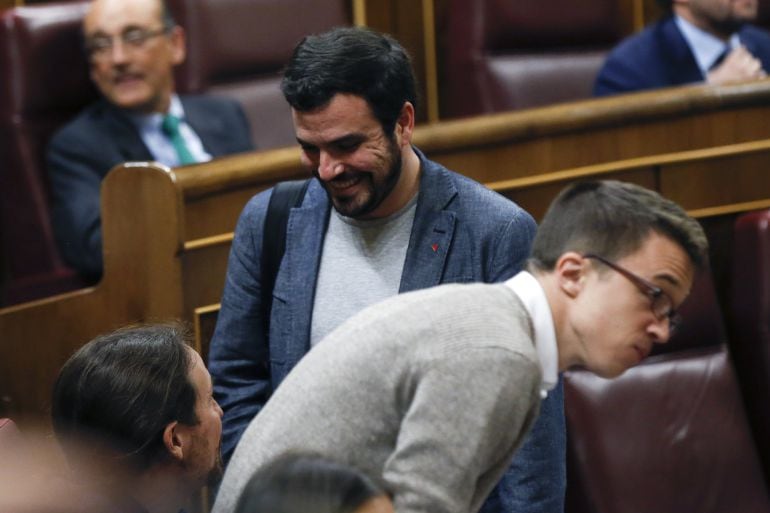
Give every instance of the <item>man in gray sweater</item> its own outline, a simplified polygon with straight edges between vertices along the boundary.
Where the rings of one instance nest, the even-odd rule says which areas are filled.
[[[251,473],[288,452],[314,452],[360,468],[392,492],[397,512],[475,512],[504,471],[537,416],[540,402],[557,381],[558,372],[579,365],[605,377],[614,377],[645,358],[653,344],[666,342],[675,323],[676,309],[689,293],[695,270],[705,259],[707,244],[702,228],[678,206],[654,192],[635,185],[610,181],[581,183],[566,188],[552,204],[537,233],[527,270],[501,284],[446,285],[398,296],[364,310],[331,333],[298,364],[247,428],[228,468],[214,507],[214,513],[230,513]]]

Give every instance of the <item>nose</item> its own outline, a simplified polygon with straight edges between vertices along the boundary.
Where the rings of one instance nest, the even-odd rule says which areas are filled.
[[[344,167],[338,158],[336,158],[326,151],[319,152],[318,171],[319,178],[323,181],[330,181],[339,175],[344,171]]]
[[[648,326],[648,332],[652,337],[653,342],[659,344],[663,344],[668,342],[671,335],[670,322],[667,317],[663,317],[661,320],[656,320]]]
[[[110,50],[110,55],[111,61],[115,64],[121,64],[126,62],[127,58],[126,50],[120,38],[114,38],[111,45]]]

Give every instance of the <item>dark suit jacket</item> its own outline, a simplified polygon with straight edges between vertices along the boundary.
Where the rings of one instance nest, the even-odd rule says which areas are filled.
[[[153,157],[129,118],[119,109],[104,100],[100,100],[87,108],[72,121],[55,134],[48,147],[47,162],[52,194],[52,222],[57,242],[66,262],[87,277],[98,277],[102,270],[100,210],[100,185],[102,180],[113,167],[128,161],[152,161]],[[206,150],[213,157],[254,150],[247,119],[240,105],[231,99],[187,96],[181,98],[187,122],[199,136]]]
[[[669,17],[648,27],[638,34],[628,38],[611,51],[597,78],[594,88],[594,95],[599,96],[702,82],[705,78],[700,71],[690,48],[672,17]],[[746,25],[739,31],[739,38],[748,51],[761,61],[764,69],[770,73],[770,34],[754,26]]]

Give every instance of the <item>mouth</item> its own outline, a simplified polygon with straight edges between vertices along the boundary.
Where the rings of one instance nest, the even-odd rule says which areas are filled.
[[[361,174],[357,173],[346,174],[340,175],[329,181],[325,182],[329,188],[336,192],[344,192],[360,183],[363,178]]]
[[[636,352],[638,356],[639,361],[643,360],[649,355],[651,348],[647,346],[643,346],[635,345],[633,347]]]
[[[113,83],[116,85],[129,85],[141,81],[143,77],[139,74],[131,73],[122,73],[117,75],[113,79]]]

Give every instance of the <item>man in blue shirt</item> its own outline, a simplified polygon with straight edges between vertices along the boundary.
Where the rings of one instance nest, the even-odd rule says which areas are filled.
[[[749,24],[757,18],[758,0],[659,0],[668,15],[663,19],[624,41],[610,53],[597,78],[594,90],[596,96],[704,82],[717,85],[764,78],[770,66],[770,34]]]

